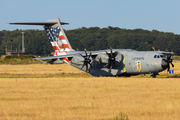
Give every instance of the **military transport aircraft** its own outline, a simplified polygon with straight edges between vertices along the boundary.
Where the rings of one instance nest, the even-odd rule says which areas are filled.
[[[77,68],[86,72],[87,72],[93,76],[127,76],[143,74],[150,74],[151,77],[156,77],[156,75],[160,72],[165,70],[169,71],[170,69],[170,64],[174,67],[172,63],[173,59],[171,58],[172,52],[158,51],[138,51],[130,49],[113,49],[111,48],[106,50],[92,51],[87,51],[85,48],[84,51],[75,51],[71,46],[65,34],[61,25],[64,25],[69,23],[60,22],[59,18],[55,18],[44,22],[37,22],[11,23],[9,24],[31,25],[42,25],[44,28],[46,32],[51,44],[56,52],[50,53],[55,56],[36,58],[34,59],[39,60],[50,60],[49,64],[50,63],[53,64],[58,63],[65,62]],[[164,54],[168,54],[166,58]]]

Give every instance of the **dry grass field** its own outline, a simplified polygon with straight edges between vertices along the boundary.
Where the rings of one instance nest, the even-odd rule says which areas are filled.
[[[3,64],[5,65],[0,65],[0,77],[73,77],[77,76],[86,77],[90,77],[90,75],[86,73],[67,64],[59,64],[55,65],[47,64],[29,64],[25,65],[23,64],[17,65]]]
[[[22,74],[26,73],[27,74],[33,74],[37,73],[40,74],[51,73],[53,74],[58,72],[62,73],[61,72],[69,73],[73,72],[74,73],[81,73],[82,71],[73,67],[69,66],[71,65],[65,64],[59,64],[55,65],[47,64],[35,64],[19,65],[9,65],[3,64],[5,65],[0,65],[0,73],[7,73]]]
[[[180,79],[174,78],[159,78],[155,79],[147,78],[125,78],[99,77],[91,77],[87,78],[0,78],[0,120],[10,120],[12,119],[23,120],[27,119],[40,120],[60,119],[65,120],[106,120],[115,118],[117,116],[119,117],[121,113],[128,116],[129,120],[176,120],[180,119]]]
[[[67,64],[59,64],[55,65],[45,64],[21,64],[15,65],[5,64],[1,64],[0,67],[0,77],[90,77],[92,76],[88,74]],[[161,74],[156,77],[179,77],[180,79],[180,61],[175,61],[172,63],[176,66],[174,68],[170,67],[174,70],[174,75],[168,75],[166,69],[165,71],[158,73]],[[133,76],[136,77],[151,77],[148,75],[140,75],[138,76]]]
[[[88,74],[67,64],[59,64],[55,65],[45,64],[21,64],[15,65],[5,64],[1,64],[0,67],[0,77],[90,77],[92,76]],[[171,67],[174,71],[175,74],[173,75],[168,75],[166,69],[165,71],[158,73],[161,74],[156,77],[179,77],[180,79],[180,61],[175,61],[172,63],[176,66],[173,68]],[[151,77],[148,75],[140,75],[138,76],[133,76],[136,77]]]
[[[0,78],[0,119],[5,120],[10,120],[14,119],[19,120],[24,120],[28,119],[37,120],[54,120],[58,119],[65,120],[114,120],[121,117],[121,114],[128,117],[131,120],[165,120],[176,120],[180,119],[180,78],[164,78],[163,77],[167,75],[166,71],[161,73],[162,78],[142,78],[140,77],[136,78],[132,77],[128,78],[124,77],[93,77],[75,68],[68,65],[30,64],[32,65],[0,65],[0,77],[15,77],[13,78]],[[180,71],[180,62],[175,61],[175,75],[179,77]],[[31,77],[48,77],[46,78],[29,78]],[[22,77],[24,78],[17,78]]]

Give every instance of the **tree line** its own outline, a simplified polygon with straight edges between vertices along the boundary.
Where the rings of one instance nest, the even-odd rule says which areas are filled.
[[[176,55],[180,55],[180,35],[174,34],[175,33],[162,32],[155,30],[150,31],[141,29],[132,29],[134,30],[127,29],[123,29],[116,27],[112,27],[110,26],[106,28],[92,27],[88,28],[84,27],[76,29],[70,30],[65,30],[65,32],[73,49],[78,50],[84,50],[85,47],[88,51],[108,49],[111,47],[115,49],[133,49],[141,51],[152,51],[152,47],[153,47],[157,50],[159,49],[163,51],[167,50],[175,52]],[[50,55],[50,53],[54,51],[44,30],[21,30],[17,29],[12,31],[4,30],[0,31],[0,55],[6,54],[5,53],[5,49],[10,50],[21,50],[22,46],[22,37],[21,32],[25,32],[25,50],[26,54],[31,55],[38,55],[43,56]]]

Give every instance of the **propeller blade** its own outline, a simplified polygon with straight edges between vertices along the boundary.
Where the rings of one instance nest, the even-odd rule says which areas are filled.
[[[109,65],[107,64],[102,67],[104,68],[108,66]]]
[[[169,72],[170,68],[170,66],[169,64],[167,71]]]
[[[117,55],[117,51],[116,51],[113,56],[114,57],[118,56]]]
[[[85,48],[84,50],[86,54],[86,58],[87,56],[87,50]]]
[[[115,61],[115,57],[116,57],[118,53],[117,50],[114,54],[113,56],[113,52],[111,46],[110,48],[110,53],[109,53],[106,51],[105,51],[109,58],[108,59],[108,64],[107,64],[104,66],[102,67],[107,67],[105,66],[109,65],[109,72],[111,70],[113,66],[111,65],[113,64],[115,68],[116,66]]]
[[[85,66],[85,63],[84,63],[81,69]]]
[[[86,64],[86,73],[88,69],[88,64]]]
[[[90,52],[90,56],[91,56],[92,52],[91,50]]]
[[[93,67],[89,62],[89,64],[91,68],[92,71]]]
[[[115,61],[113,61],[114,67],[116,67]]]
[[[172,67],[174,67],[174,64],[171,62]]]
[[[105,51],[108,56],[109,58],[110,56],[107,51]]]
[[[112,62],[110,62],[110,65],[109,72],[112,68]]]
[[[170,64],[171,64],[173,68],[174,66],[173,62],[172,64],[173,59],[171,59],[171,54],[168,54],[167,57],[169,64],[167,71],[171,70],[170,69]]]
[[[110,46],[111,52],[111,58],[113,56],[112,49]]]
[[[84,57],[85,56],[81,56],[83,55],[79,53],[80,56]]]
[[[90,53],[88,57],[88,59],[91,57],[92,51],[90,51]]]
[[[91,67],[91,71],[93,67],[92,66],[90,63],[91,63],[91,59],[90,58],[92,54],[92,52],[91,50],[89,55],[88,56],[87,51],[88,50],[84,49],[86,56],[83,56],[83,55],[79,53],[79,55],[83,57],[84,59],[85,60],[81,61],[85,63],[83,64],[81,70],[85,65],[86,67],[86,73],[88,70],[88,63]]]
[[[167,57],[168,60],[170,60],[171,56],[171,54],[168,54]]]

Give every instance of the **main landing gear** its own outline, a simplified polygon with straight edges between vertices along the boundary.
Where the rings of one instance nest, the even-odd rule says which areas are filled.
[[[157,73],[151,73],[150,78],[156,78]]]

